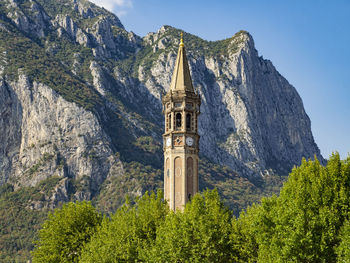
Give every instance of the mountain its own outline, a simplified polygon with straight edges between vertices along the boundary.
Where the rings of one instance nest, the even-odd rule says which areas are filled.
[[[162,169],[163,165],[162,136],[164,121],[161,112],[161,95],[169,89],[181,30],[165,25],[157,32],[142,37],[127,31],[115,15],[85,0],[5,0],[0,2],[0,185],[2,237],[8,238],[1,244],[10,244],[9,229],[18,229],[20,237],[35,234],[35,228],[13,228],[13,222],[5,211],[14,209],[13,217],[26,211],[28,215],[36,216],[35,211],[42,213],[70,200],[93,200],[102,211],[109,212],[114,210],[123,202],[125,193],[134,198],[146,191],[162,188]],[[303,157],[310,158],[317,157],[321,163],[325,162],[312,136],[310,121],[303,107],[302,101],[296,90],[275,68],[271,62],[259,56],[252,37],[248,32],[240,31],[230,38],[224,40],[211,42],[185,32],[184,38],[194,86],[202,98],[201,112],[199,123],[201,165],[200,170],[201,189],[216,187],[229,206],[236,212],[264,196],[278,191],[279,186],[294,165],[298,165]],[[27,251],[31,247],[19,243],[15,249],[0,245],[0,250]],[[31,226],[39,224],[41,216]]]

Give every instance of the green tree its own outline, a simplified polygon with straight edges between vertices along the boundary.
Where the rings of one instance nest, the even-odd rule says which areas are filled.
[[[101,217],[89,203],[70,204],[57,211],[49,217],[40,233],[40,238],[34,253],[34,262],[79,262],[98,262],[338,262],[350,262],[350,225],[349,221],[350,207],[350,157],[342,162],[338,154],[333,154],[325,168],[317,160],[309,161],[303,160],[301,166],[293,169],[279,196],[263,198],[260,204],[253,205],[240,215],[238,219],[232,217],[232,212],[222,203],[216,190],[208,190],[201,194],[196,194],[191,202],[187,203],[184,211],[170,212],[161,192],[143,195],[133,206],[128,200],[110,219],[104,218],[101,224]]]
[[[145,260],[147,250],[152,246],[156,236],[157,229],[164,220],[169,211],[167,203],[163,199],[163,194],[160,190],[157,195],[153,193],[149,194],[147,193],[137,200],[133,206],[127,200],[126,204],[117,210],[110,220],[104,220],[98,232],[94,235],[89,243],[87,243],[82,252],[81,258],[81,262],[90,262],[94,263],[99,262],[133,262]]]
[[[78,262],[78,260],[83,244],[89,241],[96,229],[101,223],[102,217],[89,202],[65,203],[61,209],[57,209],[52,213],[50,213],[48,218],[44,223],[39,233],[39,237],[34,250],[32,253],[34,263],[74,262]]]
[[[342,226],[348,217],[350,200],[350,158],[344,161],[340,160],[339,154],[333,154],[325,168],[317,160],[313,161],[303,160],[301,166],[293,170],[281,191],[280,196],[262,199],[262,204],[249,209],[233,224],[232,242],[236,250],[240,251],[241,258],[247,257],[260,262],[336,262],[336,248],[340,241],[339,234]],[[250,247],[254,249],[254,253],[249,252]]]
[[[343,226],[342,231],[341,229],[340,240],[341,240],[339,245],[336,250],[338,258],[338,262],[350,263],[350,222],[348,219]]]
[[[239,219],[232,219],[232,228],[230,237],[231,239],[232,251],[234,262],[257,262],[258,258],[259,248],[264,245],[268,245],[274,233],[274,213],[273,211],[276,207],[277,196],[274,196],[270,198],[265,198],[262,200],[262,204],[254,204],[245,211],[241,213]]]
[[[222,203],[216,190],[211,191],[207,190],[203,195],[197,194],[194,197],[186,206],[183,212],[170,213],[166,218],[164,222],[157,231],[156,241],[153,247],[149,252],[147,262],[228,262],[232,259],[230,244],[230,223],[232,218],[232,214]]]

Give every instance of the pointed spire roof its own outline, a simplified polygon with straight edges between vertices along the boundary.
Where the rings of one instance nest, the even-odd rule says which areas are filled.
[[[170,85],[170,90],[175,91],[183,91],[194,92],[188,62],[186,55],[183,39],[183,33],[181,33],[181,39],[178,51],[178,53],[172,78],[171,87]]]

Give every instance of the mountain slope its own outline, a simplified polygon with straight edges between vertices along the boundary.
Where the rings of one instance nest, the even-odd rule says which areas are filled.
[[[181,31],[168,25],[142,38],[126,30],[115,15],[85,0],[6,0],[0,2],[0,183],[5,189],[0,195],[4,211],[15,204],[11,200],[17,196],[25,195],[21,202],[22,210],[30,219],[33,211],[45,211],[70,200],[93,200],[100,209],[108,213],[114,210],[123,202],[125,194],[135,197],[147,191],[162,188],[162,144],[163,120],[160,97],[169,88]],[[261,197],[278,191],[279,186],[292,167],[300,163],[302,157],[310,158],[316,155],[320,162],[324,161],[313,138],[309,119],[305,112],[300,98],[295,89],[280,75],[271,62],[260,57],[255,49],[253,40],[248,32],[240,31],[230,38],[221,41],[209,42],[188,33],[183,34],[194,85],[201,95],[202,103],[199,122],[201,167],[200,172],[200,189],[216,187],[228,205],[237,213],[253,202],[258,202]],[[17,251],[26,250],[31,246],[17,245]],[[48,185],[43,191],[42,184]]]
[[[162,169],[162,143],[163,117],[161,113],[160,97],[169,87],[179,39],[180,30],[167,26],[142,38],[126,30],[116,16],[87,1],[66,0],[54,1],[38,1],[7,0],[0,3],[1,64],[0,95],[1,146],[0,157],[0,183],[11,183],[17,188],[23,186],[35,186],[42,180],[56,175],[62,178],[61,186],[66,189],[79,189],[74,194],[76,199],[90,199],[99,194],[101,185],[109,178],[125,175],[124,165],[134,162],[157,169]],[[260,57],[255,49],[252,37],[246,31],[240,31],[232,37],[221,41],[209,42],[188,33],[184,35],[194,86],[201,95],[203,101],[199,123],[201,156],[210,162],[226,166],[234,173],[258,182],[263,175],[287,175],[293,165],[299,164],[302,157],[308,158],[315,156],[324,161],[313,139],[309,119],[304,110],[301,99],[294,88],[277,71],[271,62]],[[138,192],[146,190],[140,182]],[[161,173],[157,173],[160,186],[162,180]],[[82,189],[75,186],[83,183],[87,186]],[[70,197],[64,196],[61,201],[66,201]]]
[[[202,154],[217,163],[225,164],[242,174],[255,176],[273,171],[278,174],[287,174],[294,165],[299,163],[302,157],[312,157],[315,153],[319,159],[323,160],[313,138],[311,131],[310,121],[304,110],[302,102],[295,89],[279,74],[270,61],[258,56],[252,37],[247,32],[241,31],[229,39],[213,42],[207,42],[189,34],[185,34],[186,43],[194,84],[201,94],[203,102],[201,108],[202,114],[199,120]],[[152,33],[145,37],[145,41],[153,47],[152,54],[155,60],[151,63],[147,61],[151,55],[146,55],[138,71],[138,78],[142,80],[147,88],[157,97],[159,92],[155,87],[168,87],[175,56],[175,48],[178,42],[179,30],[169,27],[163,27],[156,33]]]

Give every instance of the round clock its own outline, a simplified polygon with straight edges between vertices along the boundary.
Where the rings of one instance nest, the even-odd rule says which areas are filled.
[[[186,139],[186,143],[188,146],[192,146],[194,142],[193,138],[191,137],[187,137]]]
[[[167,138],[166,141],[166,146],[169,146],[167,147],[171,146],[171,138]]]

